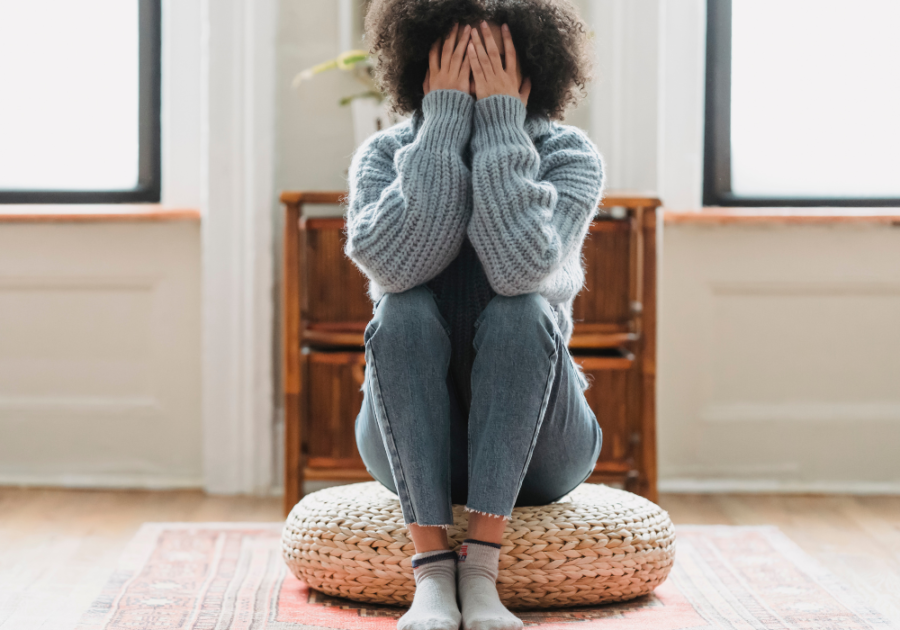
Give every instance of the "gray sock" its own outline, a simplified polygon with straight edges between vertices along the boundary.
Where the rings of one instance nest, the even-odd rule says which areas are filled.
[[[457,568],[457,587],[461,604],[463,626],[464,630],[519,630],[523,628],[523,622],[504,607],[499,598],[496,588],[499,564],[500,545],[467,539],[459,549],[459,560]]]
[[[461,617],[456,598],[456,553],[448,550],[438,550],[414,555],[412,560],[416,586],[413,603],[408,611],[398,621],[397,630],[458,630]]]

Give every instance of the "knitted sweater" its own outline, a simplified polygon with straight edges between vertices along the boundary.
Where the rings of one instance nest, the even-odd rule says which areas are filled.
[[[453,369],[463,377],[472,364],[473,323],[495,294],[510,296],[538,292],[549,301],[566,344],[572,335],[572,302],[585,283],[581,248],[603,193],[604,175],[602,156],[581,129],[528,113],[520,99],[509,95],[494,95],[479,100],[457,89],[442,89],[430,91],[410,119],[371,136],[355,151],[350,168],[345,252],[369,279],[369,297],[375,302],[384,292],[401,292],[425,283],[432,289],[449,324],[454,354],[460,357]],[[588,385],[579,371],[582,387]]]

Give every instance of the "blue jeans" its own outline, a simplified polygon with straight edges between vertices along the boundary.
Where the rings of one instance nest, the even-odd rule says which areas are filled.
[[[449,328],[428,286],[422,285],[406,292],[385,294],[375,305],[374,316],[364,332],[366,368],[363,405],[355,423],[358,449],[370,474],[399,498],[405,522],[426,526],[453,525],[452,504],[465,504],[469,510],[509,517],[514,506],[547,504],[559,499],[585,481],[592,472],[601,448],[601,430],[587,402],[549,303],[536,293],[510,297],[496,295],[478,317],[474,339],[475,357],[471,375],[472,397],[468,415],[462,411],[449,369],[451,354]]]

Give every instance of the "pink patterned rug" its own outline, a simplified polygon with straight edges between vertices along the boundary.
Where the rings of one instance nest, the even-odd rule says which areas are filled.
[[[83,618],[77,630],[394,630],[403,609],[359,604],[318,594],[288,573],[280,554],[280,524],[154,523],[144,525],[130,545],[107,587]],[[651,595],[623,604],[520,614],[527,626],[540,626],[541,630],[678,630],[686,629],[813,630],[889,629],[888,621],[856,600],[848,590],[777,529],[766,527],[683,526],[677,528],[677,553],[675,566],[668,580]]]

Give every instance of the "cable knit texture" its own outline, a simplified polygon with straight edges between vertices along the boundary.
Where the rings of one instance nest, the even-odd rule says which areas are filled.
[[[469,373],[474,355],[472,350],[473,324],[494,294],[512,296],[538,291],[555,311],[560,330],[567,344],[572,335],[572,303],[585,281],[582,245],[603,193],[604,172],[601,154],[582,130],[528,113],[520,99],[509,95],[495,95],[478,100],[457,89],[431,90],[410,119],[371,136],[353,155],[349,175],[350,188],[345,252],[369,278],[369,296],[376,302],[384,292],[401,292],[425,283],[431,288],[449,324],[455,359],[451,368],[459,377]],[[468,384],[463,377],[461,397],[468,402]]]

